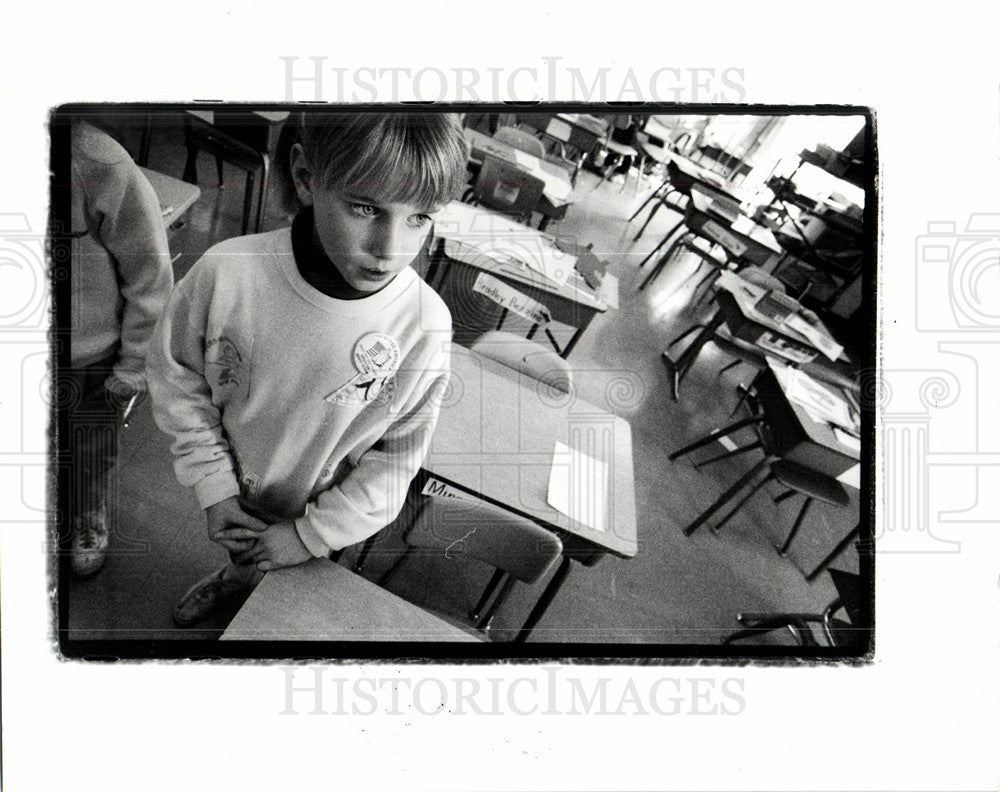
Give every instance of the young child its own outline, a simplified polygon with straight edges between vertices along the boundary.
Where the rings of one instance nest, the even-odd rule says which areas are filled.
[[[288,229],[232,239],[212,247],[178,285],[155,332],[147,367],[155,420],[174,440],[175,469],[181,484],[191,486],[207,518],[208,536],[229,550],[229,564],[191,588],[174,610],[177,625],[192,625],[256,584],[265,571],[298,564],[364,540],[392,521],[402,508],[407,490],[428,449],[449,370],[450,314],[442,301],[409,266],[428,239],[434,213],[459,193],[466,179],[467,146],[457,117],[441,114],[339,114],[306,115],[298,125],[301,137],[289,154],[290,175],[301,209]]]
[[[104,563],[109,544],[107,496],[109,474],[117,458],[119,421],[126,406],[147,389],[143,372],[146,350],[155,324],[166,305],[173,283],[167,239],[160,206],[154,190],[125,149],[104,132],[81,120],[71,126],[71,205],[73,238],[71,296],[72,321],[70,350],[72,368],[67,374],[78,400],[69,406],[70,440],[74,479],[71,500],[71,568],[79,575],[94,575]]]

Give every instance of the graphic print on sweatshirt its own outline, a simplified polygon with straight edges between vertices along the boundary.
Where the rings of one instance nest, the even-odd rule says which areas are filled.
[[[223,335],[209,340],[205,347],[205,378],[216,393],[240,394],[245,398],[249,391],[249,358],[250,348],[244,345],[243,352],[237,343],[229,336]]]
[[[395,375],[399,368],[401,355],[398,343],[389,335],[378,332],[369,332],[362,336],[355,345],[352,357],[357,374],[325,397],[326,401],[339,405],[356,404],[366,404],[378,400],[384,403],[390,402],[395,386]]]

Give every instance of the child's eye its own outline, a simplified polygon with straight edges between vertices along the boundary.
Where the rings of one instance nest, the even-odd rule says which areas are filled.
[[[375,217],[378,213],[378,208],[369,204],[356,203],[351,205],[352,212],[361,217]]]
[[[411,227],[418,228],[422,227],[433,220],[428,214],[417,214],[409,217],[408,221]]]

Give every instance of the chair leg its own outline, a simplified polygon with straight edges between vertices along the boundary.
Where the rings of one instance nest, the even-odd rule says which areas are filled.
[[[477,624],[477,628],[484,631],[488,631],[491,625],[492,621],[499,609],[508,597],[511,590],[516,581],[512,576],[508,574],[499,592],[487,611],[482,617]]]
[[[780,556],[786,557],[792,542],[797,534],[802,523],[814,499],[808,496],[804,502],[796,519],[784,543],[778,551]]]
[[[668,184],[664,183],[650,194],[640,207],[639,207],[629,219],[628,222],[632,222],[642,211],[647,205],[658,198],[662,197],[661,193]]]
[[[737,504],[719,520],[711,530],[713,533],[717,532],[758,492],[775,477],[770,472],[767,476],[751,488],[749,492],[745,494]]]
[[[367,559],[376,541],[377,534],[374,534],[364,542],[354,565],[353,570],[356,574],[361,574]]]
[[[694,466],[697,470],[706,465],[737,456],[758,448],[762,448],[762,444],[759,440],[750,444],[725,452],[721,454],[702,461],[695,464]]]
[[[263,224],[267,195],[267,190],[269,185],[270,165],[269,156],[265,153],[261,153],[261,163],[262,169],[258,194],[256,218],[254,226],[254,233],[259,233]]]
[[[746,403],[751,393],[751,388],[742,384],[737,389],[740,396],[729,417],[734,417],[744,403]],[[742,362],[738,357],[734,362],[721,369],[719,373],[720,378],[725,371]]]
[[[718,373],[718,377],[721,377],[725,372],[734,368],[742,362],[742,358],[737,358],[730,363],[720,369]],[[748,391],[744,391],[739,403],[738,402],[737,409],[742,404]]]
[[[562,561],[520,630],[514,641],[520,643],[525,642],[534,628],[544,615],[548,607],[555,598],[570,573],[571,561],[570,556],[563,556]]]
[[[667,232],[661,240],[645,258],[638,265],[640,269],[662,248],[685,222],[683,217],[678,223]]]
[[[377,584],[380,586],[384,586],[391,577],[396,573],[398,569],[403,563],[412,553],[412,547],[407,547],[404,552],[382,576],[378,579]]]
[[[668,458],[672,461],[695,450],[711,443],[734,432],[743,427],[762,422],[765,418],[762,416],[753,416],[747,418],[741,419],[720,429],[714,431],[702,438],[672,453]]]
[[[633,242],[638,241],[658,211],[665,203],[665,197],[659,200],[653,208],[645,221],[637,233],[633,238]]]
[[[812,572],[805,576],[806,581],[811,583],[859,536],[860,532],[860,523],[842,540],[833,549],[820,563]]]
[[[695,324],[688,328],[668,343],[668,348],[672,347],[693,333],[704,328],[704,325],[700,324]]]
[[[198,150],[197,146],[189,142],[187,145],[187,157],[183,174],[182,179],[187,182],[193,184],[198,184],[197,165],[197,156]]]
[[[739,479],[689,525],[684,530],[685,536],[690,536],[714,514],[753,480],[774,458],[765,457]]]
[[[479,621],[484,610],[498,587],[503,580],[506,573],[500,569],[496,569],[474,610],[470,614],[470,619],[475,622]]]
[[[251,212],[254,193],[255,174],[253,169],[248,169],[246,177],[242,224],[242,234],[247,235],[249,231],[250,216]]]
[[[795,490],[789,489],[775,497],[771,500],[776,504],[778,504],[797,494]]]
[[[669,247],[667,251],[662,257],[639,287],[639,291],[644,290],[660,273],[671,259],[675,252],[678,248],[684,237],[682,236]]]

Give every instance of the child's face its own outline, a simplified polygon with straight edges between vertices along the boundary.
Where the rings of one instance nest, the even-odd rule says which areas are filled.
[[[360,291],[373,292],[383,287],[397,274],[414,260],[425,242],[431,227],[433,210],[411,204],[381,202],[375,197],[344,192],[323,187],[312,191],[315,227],[314,232],[323,250],[351,286]]]

